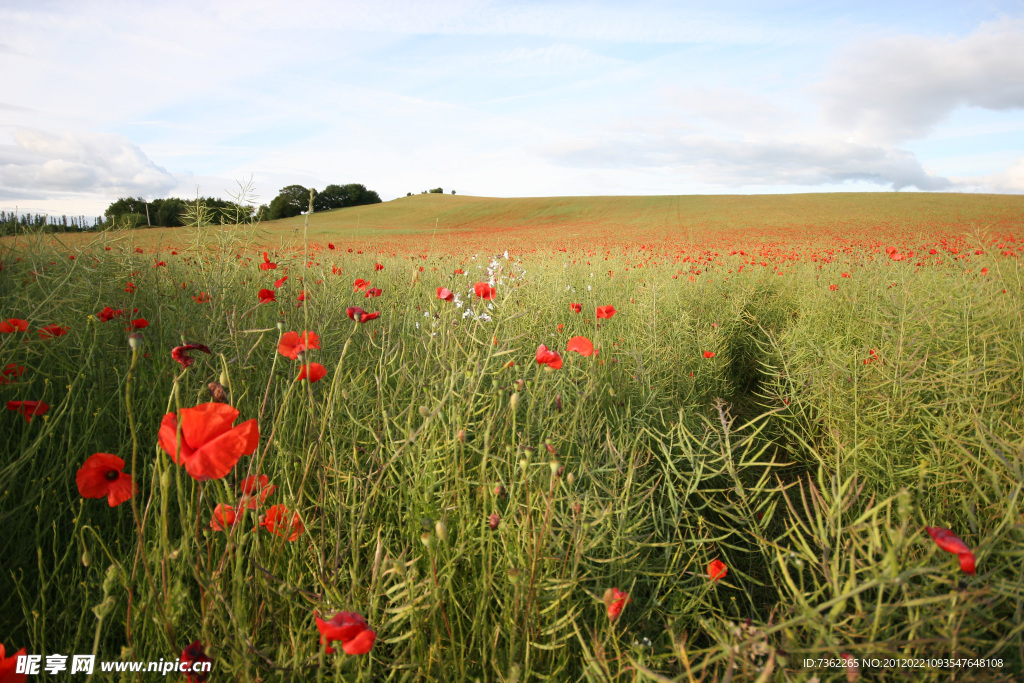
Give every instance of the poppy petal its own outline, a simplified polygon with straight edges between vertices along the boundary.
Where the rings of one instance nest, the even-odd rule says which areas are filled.
[[[252,454],[258,446],[259,434],[256,419],[251,419],[203,444],[185,463],[186,470],[193,478],[198,480],[223,478],[234,467],[240,457]]]

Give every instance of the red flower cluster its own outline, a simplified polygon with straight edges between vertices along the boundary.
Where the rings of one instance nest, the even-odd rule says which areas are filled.
[[[288,533],[287,540],[294,542],[300,534],[304,532],[304,527],[297,512],[292,513],[289,520],[289,511],[287,507],[279,504],[270,507],[260,521],[260,525],[273,534],[283,537]]]
[[[187,368],[196,360],[187,354],[188,351],[198,350],[211,355],[210,349],[206,345],[200,344],[186,344],[186,345],[174,347],[171,353],[172,359],[181,364],[183,368]]]
[[[211,402],[181,410],[181,441],[177,440],[179,417],[173,413],[166,414],[162,421],[158,436],[159,445],[178,465],[184,465],[189,475],[198,481],[222,478],[234,467],[240,457],[254,453],[259,443],[259,431],[256,419],[251,419],[237,426],[233,426],[240,412],[228,404]]]
[[[356,322],[363,323],[378,318],[380,314],[380,311],[370,313],[366,312],[360,307],[347,307],[347,313],[348,317]]]
[[[557,352],[548,349],[545,345],[541,344],[538,348],[536,354],[536,362],[542,365],[546,365],[551,368],[556,370],[561,368],[563,363],[561,356]]]
[[[492,300],[495,298],[496,292],[495,288],[490,284],[483,282],[477,282],[474,286],[475,295],[485,300]]]
[[[101,322],[107,322],[116,317],[120,317],[123,313],[123,309],[114,309],[109,306],[105,306],[100,312],[96,314],[98,318]]]
[[[130,475],[122,471],[125,465],[124,460],[114,455],[106,453],[96,453],[87,459],[76,474],[76,484],[81,495],[85,498],[107,498],[109,507],[117,506],[130,499],[136,489]]]
[[[578,303],[570,303],[570,309],[574,312],[579,314],[582,310],[582,304]]]
[[[31,422],[31,417],[44,415],[48,411],[50,406],[43,401],[27,400],[21,401],[7,401],[7,409],[11,411],[19,412],[23,414],[27,422]]]
[[[28,328],[28,324],[27,320],[11,318],[4,321],[0,321],[0,333],[26,332]]]
[[[608,619],[613,622],[618,619],[625,605],[631,601],[628,593],[621,591],[617,588],[610,588],[604,593],[603,601],[606,606]]]
[[[328,620],[323,620],[318,614],[314,614],[317,626],[321,636],[320,643],[325,646],[327,655],[335,653],[330,643],[337,641],[342,643],[342,648],[346,654],[353,655],[367,654],[371,650],[377,634],[370,629],[364,617],[357,613],[349,612],[339,612]]]
[[[975,575],[975,557],[973,553],[970,549],[962,540],[947,529],[936,527],[926,527],[926,530],[941,549],[957,555],[961,569],[966,573],[971,575]]]
[[[279,341],[278,350],[281,354],[293,360],[297,359],[299,353],[311,349],[320,349],[319,337],[315,332],[309,331],[304,331],[301,335],[295,331],[290,331],[283,334]]]
[[[203,647],[200,641],[196,640],[187,646],[183,651],[179,660],[182,662],[181,669],[186,675],[186,679],[188,683],[205,683],[209,677],[209,672],[208,665],[212,670],[212,664],[213,660],[204,652]],[[197,673],[194,671],[195,669],[203,669]],[[197,667],[197,664],[202,665]]]

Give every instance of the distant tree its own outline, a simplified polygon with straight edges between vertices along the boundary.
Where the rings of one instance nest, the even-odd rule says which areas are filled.
[[[120,198],[111,204],[107,209],[105,213],[109,220],[117,220],[129,214],[140,214],[145,216],[146,208],[146,203],[144,199],[140,197],[136,198],[127,197],[129,198]],[[143,219],[143,225],[146,220]]]
[[[451,194],[454,195],[456,194],[456,192],[453,188],[453,190],[451,190]]]
[[[432,193],[443,194],[443,188],[439,187],[429,190],[429,193]]]
[[[290,185],[280,190],[279,195],[272,200],[268,208],[267,220],[273,220],[292,217],[304,213],[308,210],[310,190],[300,185]]]
[[[334,184],[329,185],[319,194],[314,198],[314,211],[323,211],[340,208],[372,204],[381,202],[379,195],[374,191],[368,190],[363,184],[354,184],[338,185]]]
[[[164,227],[176,227],[182,225],[181,216],[185,211],[185,201],[179,198],[154,199],[150,204],[150,218],[153,225]]]
[[[411,192],[407,192],[407,196],[406,194],[407,198],[408,196],[412,196],[412,193]]]

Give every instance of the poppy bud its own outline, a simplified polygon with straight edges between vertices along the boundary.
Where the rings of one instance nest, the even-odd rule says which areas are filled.
[[[520,394],[517,392],[511,396],[510,401],[510,409],[512,412],[516,412],[518,407],[520,398]]]
[[[440,520],[435,523],[435,532],[438,538],[442,542],[447,542],[448,538],[448,531],[445,522]]]
[[[427,418],[430,413],[429,409],[426,406],[422,405],[418,408],[419,413],[423,418]]]
[[[81,559],[83,566],[88,567],[91,565],[92,559],[92,555],[89,549],[86,547],[83,553]]]
[[[346,400],[350,399],[349,398],[349,396],[347,390],[343,389],[341,392],[342,397]]]
[[[493,513],[488,517],[488,522],[489,528],[493,531],[497,530],[500,523],[500,518],[497,513]]]
[[[457,433],[457,438],[460,442],[464,444],[466,441],[466,436],[464,430],[459,429]]]
[[[571,487],[574,483],[575,479],[574,473],[570,472],[566,477],[566,481]]]
[[[225,388],[230,388],[230,379],[229,375],[226,370],[222,370],[219,377],[219,383]]]
[[[138,350],[142,347],[143,338],[141,334],[136,332],[129,335],[128,342],[130,348],[134,351]]]
[[[169,467],[161,474],[160,481],[161,489],[163,494],[166,495],[170,485],[171,477],[171,473]]]
[[[420,537],[421,542],[428,550],[432,548],[434,540],[433,534],[429,532],[423,532]]]

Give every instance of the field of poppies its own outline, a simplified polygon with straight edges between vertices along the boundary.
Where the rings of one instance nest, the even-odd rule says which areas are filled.
[[[91,654],[106,662],[212,661],[212,674],[175,673],[188,681],[479,680],[705,681],[1012,680],[1024,671],[1024,282],[1019,264],[1024,242],[1024,197],[878,195],[776,198],[494,200],[436,194],[267,224],[6,238],[0,244],[0,493],[0,681],[21,681],[16,654],[42,655],[38,677],[71,681],[70,655]],[[155,674],[97,674],[100,680],[150,680]],[[45,669],[54,654],[68,657],[67,669]]]

